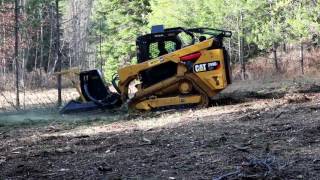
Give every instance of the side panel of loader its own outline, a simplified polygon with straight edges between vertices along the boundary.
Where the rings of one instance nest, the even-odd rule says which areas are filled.
[[[222,49],[215,49],[213,50],[207,50],[201,51],[201,57],[197,60],[193,66],[193,72],[211,89],[215,91],[216,90],[221,90],[227,87],[227,79],[226,70],[223,51]]]

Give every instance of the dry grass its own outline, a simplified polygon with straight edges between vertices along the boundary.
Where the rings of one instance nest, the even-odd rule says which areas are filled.
[[[26,110],[42,108],[42,109],[51,108],[55,108],[57,104],[58,100],[58,93],[56,89],[35,89],[33,90],[29,90],[20,92],[20,101],[21,109]],[[16,95],[14,91],[1,91],[0,94],[0,112],[8,112],[16,110],[15,104],[16,102]],[[64,102],[67,102],[73,99],[75,99],[79,97],[78,93],[77,92],[74,88],[64,88],[62,91],[62,98]]]
[[[255,79],[263,80],[265,79],[280,78],[278,77],[285,78],[292,78],[301,76],[302,74],[301,70],[300,53],[298,50],[292,50],[287,53],[281,52],[279,55],[279,62],[280,72],[276,72],[273,59],[271,54],[267,56],[258,57],[253,59],[251,59],[247,62],[246,67],[248,78],[252,80]],[[314,49],[309,51],[305,51],[304,60],[304,72],[306,76],[315,77],[320,75],[319,68],[320,70],[320,49]],[[233,71],[235,79],[241,79],[240,70],[240,66],[236,64]]]

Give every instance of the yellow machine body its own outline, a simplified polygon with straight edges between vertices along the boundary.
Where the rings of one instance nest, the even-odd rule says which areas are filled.
[[[79,75],[79,84],[72,81],[80,95],[82,101],[71,101],[59,112],[63,113],[80,112],[97,109],[110,109],[117,108],[127,102],[131,109],[142,110],[149,110],[166,107],[175,106],[186,106],[207,107],[212,97],[224,89],[231,83],[230,74],[229,56],[223,45],[223,37],[231,37],[232,33],[228,31],[206,28],[201,28],[185,29],[180,27],[165,29],[161,26],[157,26],[153,29],[151,34],[142,35],[137,38],[137,64],[127,66],[119,69],[117,74],[112,79],[112,84],[117,92],[113,92],[105,84],[100,71],[96,69],[92,70],[79,72],[79,70],[60,72],[59,74],[69,75],[74,74]],[[136,89],[134,94],[129,94],[133,83],[135,84]]]
[[[144,88],[139,88],[130,104],[133,109],[148,110],[155,108],[174,105],[197,104],[202,106],[206,106],[209,100],[209,98],[215,95],[222,90],[226,88],[227,84],[226,73],[223,50],[221,49],[217,49],[207,50],[214,43],[214,39],[208,39],[208,40],[181,49],[154,59],[149,60],[142,63],[128,66],[118,70],[119,80],[119,88],[121,92],[121,96],[123,100],[127,99],[128,95],[129,84],[134,80],[139,80],[139,73],[145,70],[171,61],[177,64],[177,71],[176,75],[155,84],[150,87],[143,89]],[[183,93],[176,95],[180,90],[178,85],[180,81],[183,81],[188,80],[193,87],[199,89],[198,94],[193,94],[187,95]],[[199,53],[202,55],[193,63],[192,72],[187,72],[187,62],[182,61],[181,57],[188,55],[194,53]],[[219,66],[215,69],[209,70],[208,68],[210,64]]]

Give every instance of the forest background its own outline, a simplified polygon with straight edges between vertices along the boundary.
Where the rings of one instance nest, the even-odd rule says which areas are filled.
[[[306,74],[316,74],[320,66],[320,3],[316,0],[166,0],[0,0],[0,75],[1,81],[0,90],[11,90],[15,88],[17,93],[16,102],[21,90],[40,88],[55,88],[57,83],[62,85],[53,73],[57,71],[78,68],[82,70],[97,68],[103,72],[107,81],[111,78],[118,68],[136,62],[136,54],[135,39],[142,34],[149,33],[152,25],[163,24],[166,28],[179,26],[188,28],[195,27],[206,27],[229,30],[233,32],[232,38],[226,39],[225,44],[230,54],[235,79],[249,79],[267,77],[275,75],[292,76]]]

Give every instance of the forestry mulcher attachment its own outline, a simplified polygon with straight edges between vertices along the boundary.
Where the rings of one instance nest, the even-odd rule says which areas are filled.
[[[61,111],[61,113],[66,113],[84,111],[98,109],[113,109],[127,103],[129,108],[139,110],[151,110],[165,107],[180,106],[189,106],[204,107],[208,106],[211,98],[224,89],[231,83],[230,67],[228,54],[223,45],[223,41],[224,37],[231,37],[232,33],[228,31],[206,28],[201,28],[185,29],[180,27],[165,29],[161,26],[153,26],[152,33],[138,37],[136,41],[137,49],[137,64],[124,67],[119,69],[117,74],[113,77],[112,84],[116,92],[112,92],[105,84],[99,71],[95,70],[80,72],[80,88],[77,89],[80,94],[81,101],[70,101]],[[135,84],[136,93],[131,94],[132,84]]]

